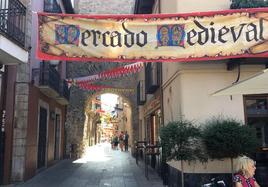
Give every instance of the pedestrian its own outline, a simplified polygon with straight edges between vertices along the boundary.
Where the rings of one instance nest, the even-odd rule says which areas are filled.
[[[118,149],[118,136],[116,134],[113,138],[113,143],[115,151],[116,150]]]
[[[128,142],[129,136],[126,130],[124,137],[124,139],[125,151],[128,151]]]
[[[237,172],[234,176],[233,180],[234,184],[234,187],[260,187],[254,177],[256,168],[255,163],[255,161],[248,157],[244,156],[242,156],[237,160],[236,171]]]
[[[124,141],[124,134],[122,130],[121,133],[119,135],[119,143],[121,151],[123,151]]]

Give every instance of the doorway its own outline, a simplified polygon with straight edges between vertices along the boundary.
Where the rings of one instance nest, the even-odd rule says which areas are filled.
[[[257,163],[257,167],[255,176],[260,186],[265,186],[268,182],[267,173],[268,175],[268,98],[267,94],[262,96],[247,96],[244,98],[245,104],[245,116],[247,125],[254,127],[256,130],[256,134],[258,141],[258,148],[253,156]]]
[[[45,166],[46,162],[46,156],[47,138],[47,109],[42,107],[40,107],[39,118],[39,129],[38,146],[38,153],[37,168],[39,169]]]

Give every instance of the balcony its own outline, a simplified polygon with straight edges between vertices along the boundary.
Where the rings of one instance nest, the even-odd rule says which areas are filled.
[[[137,88],[137,104],[140,105],[144,105],[146,101],[145,86],[144,81],[142,80],[140,81],[139,82]]]
[[[160,63],[148,63],[145,68],[145,86],[146,94],[152,94],[159,88],[160,84]]]
[[[39,88],[42,93],[50,98],[55,99],[59,104],[63,105],[67,105],[69,104],[70,92],[67,82],[65,80],[61,80],[59,72],[55,69],[56,68],[48,63],[50,62],[41,62],[40,64],[40,68],[32,70],[32,80],[37,87]]]
[[[59,95],[56,99],[57,102],[62,105],[68,105],[69,103],[70,94],[70,90],[69,90],[67,82],[64,80],[63,79],[60,83],[60,90]]]
[[[0,32],[8,38],[10,39],[20,46],[23,47],[25,46],[25,38],[26,18],[26,7],[18,0],[1,0],[0,3]]]
[[[59,4],[58,4],[57,0],[45,0],[44,3],[44,11],[50,13],[62,13],[62,11]]]
[[[25,45],[25,41],[26,19],[26,8],[20,1],[16,0],[0,0],[0,63],[10,65],[22,63],[27,63],[28,59],[28,52],[24,49]],[[13,52],[16,51],[16,53]]]
[[[47,62],[42,62],[40,65],[39,77],[39,81],[37,80],[39,84],[38,85],[39,88],[42,93],[51,98],[55,98],[60,97],[60,75],[56,69]]]

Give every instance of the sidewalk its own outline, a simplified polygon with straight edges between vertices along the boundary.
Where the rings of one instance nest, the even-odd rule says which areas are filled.
[[[16,185],[14,186],[25,187],[60,187],[58,186],[67,187],[139,187],[163,187],[162,181],[158,175],[153,170],[149,170],[149,180],[146,179],[144,175],[144,167],[142,163],[140,166],[136,166],[135,160],[130,154],[129,152],[122,152],[119,150],[111,150],[110,144],[101,144],[88,148],[88,149],[84,158],[73,161],[69,160],[65,160],[41,173],[25,183],[24,184]]]

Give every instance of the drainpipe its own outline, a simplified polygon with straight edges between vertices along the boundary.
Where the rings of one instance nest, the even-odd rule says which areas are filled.
[[[164,126],[164,103],[163,99],[164,101],[163,92],[163,85],[162,87],[163,81],[163,77],[162,68],[163,70],[162,64],[163,66],[162,62],[158,62],[160,63],[160,96],[161,100],[160,104],[161,114],[161,126]]]

